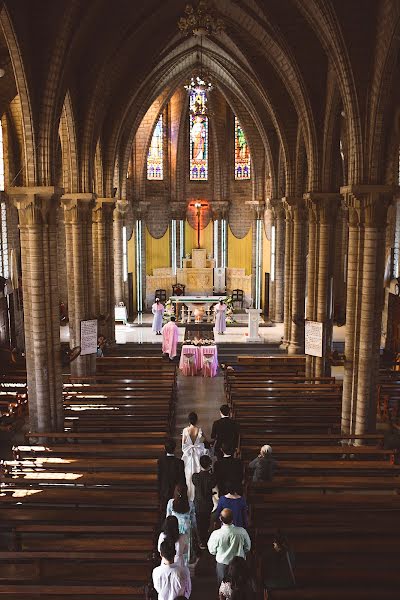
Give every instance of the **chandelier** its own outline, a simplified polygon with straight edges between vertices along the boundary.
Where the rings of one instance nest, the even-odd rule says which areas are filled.
[[[204,36],[212,34],[218,34],[225,30],[225,25],[222,19],[218,18],[215,11],[206,0],[200,0],[195,8],[191,4],[186,5],[185,12],[185,16],[181,17],[178,22],[178,29],[185,35]]]

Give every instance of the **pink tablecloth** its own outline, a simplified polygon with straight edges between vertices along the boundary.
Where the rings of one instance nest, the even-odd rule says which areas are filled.
[[[201,373],[204,377],[213,377],[216,375],[218,368],[217,346],[201,346],[183,345],[182,347],[179,367],[184,376],[193,376]]]

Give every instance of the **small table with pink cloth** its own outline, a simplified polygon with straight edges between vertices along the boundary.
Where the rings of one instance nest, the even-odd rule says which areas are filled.
[[[182,347],[179,367],[184,376],[194,376],[200,374],[205,377],[215,377],[218,369],[218,358],[216,345],[195,346],[195,345],[184,344]]]

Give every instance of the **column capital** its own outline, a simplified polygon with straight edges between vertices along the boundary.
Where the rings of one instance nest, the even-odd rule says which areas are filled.
[[[283,219],[285,216],[285,212],[282,200],[281,198],[276,198],[274,199],[268,199],[267,206],[271,208],[273,210],[274,216],[275,218],[279,218]]]
[[[95,195],[90,193],[84,194],[65,194],[61,197],[61,201],[64,211],[64,218],[67,223],[77,223],[86,219],[92,215],[92,210],[95,205]]]
[[[349,223],[354,226],[359,225],[381,228],[386,226],[387,214],[388,208],[392,201],[398,187],[390,185],[349,185],[341,188],[341,192],[344,197],[345,206],[349,209]]]
[[[171,218],[174,219],[179,219],[184,220],[186,216],[186,210],[187,206],[185,202],[173,201],[171,203],[170,201]]]
[[[212,209],[213,220],[219,220],[226,217],[226,214],[229,209],[229,202],[225,200],[226,201],[212,201],[208,204],[210,204],[211,211]]]
[[[30,226],[42,224],[47,222],[52,211],[59,206],[59,199],[64,190],[60,188],[52,186],[39,186],[35,187],[10,187],[7,193],[12,200],[19,213],[19,220],[20,226]]]
[[[301,197],[290,197],[286,196],[282,198],[283,206],[285,210],[286,214],[286,218],[290,218],[297,221],[300,220],[306,220],[307,213],[305,200]]]
[[[112,219],[113,213],[115,206],[115,198],[97,198],[95,204],[93,208],[93,222],[99,222],[103,220],[108,218]]]
[[[310,192],[303,195],[307,207],[316,221],[323,224],[331,224],[335,218],[337,210],[341,202],[341,195],[336,192],[332,193],[328,192]]]
[[[129,206],[126,200],[127,199],[118,199],[115,204],[114,216],[114,220],[119,219],[123,219],[125,216],[129,208]]]

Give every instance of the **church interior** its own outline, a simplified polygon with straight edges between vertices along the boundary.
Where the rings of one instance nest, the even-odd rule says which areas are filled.
[[[225,0],[0,0],[0,597],[16,600],[157,600],[174,600],[174,595],[158,589],[152,572],[165,562],[156,544],[166,515],[161,500],[159,457],[164,456],[166,440],[175,439],[178,459],[189,412],[198,415],[204,455],[211,454],[214,464],[226,458],[213,457],[212,425],[226,404],[240,431],[234,454],[242,468],[241,492],[247,503],[251,549],[245,558],[251,588],[232,588],[229,596],[221,595],[215,572],[217,559],[199,543],[187,565],[191,579],[191,598],[286,600],[393,600],[399,597],[400,499],[400,9],[398,0]],[[270,479],[253,481],[249,464],[267,444],[277,464]],[[284,558],[288,581],[279,580],[271,555],[278,530],[285,535]],[[218,519],[211,520],[208,534],[218,530]]]

